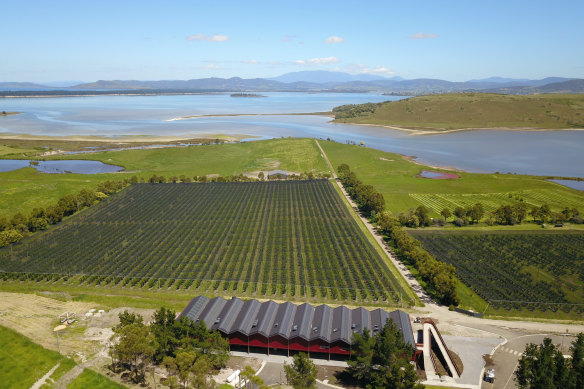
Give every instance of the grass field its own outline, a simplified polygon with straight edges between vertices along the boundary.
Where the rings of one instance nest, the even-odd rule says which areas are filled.
[[[106,377],[100,374],[88,369],[84,369],[82,373],[71,382],[67,387],[67,389],[84,389],[88,388],[111,389],[122,389],[126,387],[110,380]]]
[[[559,211],[568,206],[584,211],[584,192],[575,190],[532,176],[504,174],[479,174],[456,172],[461,178],[453,180],[436,180],[417,177],[421,170],[427,168],[411,162],[398,155],[364,147],[321,141],[320,143],[335,168],[346,162],[364,183],[372,185],[383,194],[386,201],[386,208],[395,214],[423,204],[429,208],[433,217],[440,217],[440,212],[445,206],[452,210],[457,206],[473,205],[477,202],[483,203],[486,210],[492,210],[501,205],[514,203],[522,199],[529,205],[549,204],[554,211]]]
[[[526,96],[478,93],[460,93],[456,94],[443,94],[423,96],[381,104],[373,113],[351,118],[337,119],[337,122],[366,124],[391,125],[420,130],[438,131],[477,128],[522,128],[551,129],[584,128],[584,95],[572,94],[568,95],[548,94]]]
[[[1,271],[27,273],[17,276],[20,280],[53,281],[74,278],[75,283],[103,287],[108,285],[156,290],[191,290],[195,293],[226,293],[255,297],[311,300],[384,302],[395,305],[408,301],[408,294],[389,271],[388,266],[359,229],[330,182],[322,180],[246,183],[180,184],[136,184],[54,228],[0,251]],[[4,274],[6,280],[15,275]],[[49,276],[42,273],[51,273],[60,276]]]
[[[0,326],[0,388],[12,389],[19,388],[25,389],[29,388],[59,362],[63,361],[65,358],[56,352],[48,350],[34,343],[24,336],[10,329]]]
[[[455,266],[458,277],[475,292],[488,302],[494,308],[535,311],[557,311],[574,312],[581,315],[584,311],[584,232],[574,231],[516,231],[494,232],[461,231],[457,232],[423,231],[409,231],[412,235],[422,242],[425,249],[438,259]]]
[[[50,174],[40,173],[31,167],[11,172],[0,173],[0,216],[11,216],[19,211],[27,215],[36,207],[44,207],[55,204],[59,198],[66,194],[76,193],[85,188],[95,188],[100,181],[117,180],[134,176],[148,178],[154,174],[168,176],[179,176],[183,174],[192,177],[196,175],[216,174],[224,176],[263,170],[277,169],[296,172],[312,171],[317,173],[328,171],[317,147],[312,139],[279,139],[257,142],[248,142],[237,144],[230,144],[144,150],[116,151],[78,155],[59,156],[58,158],[78,159],[83,158],[97,160],[125,167],[126,172],[111,174],[86,175],[78,174]]]

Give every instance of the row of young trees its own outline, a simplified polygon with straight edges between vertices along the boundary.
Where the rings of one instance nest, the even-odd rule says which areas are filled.
[[[571,344],[571,358],[565,358],[561,351],[557,346],[553,344],[551,338],[545,338],[542,344],[538,345],[534,344],[528,344],[522,356],[519,361],[515,374],[517,384],[520,389],[573,389],[584,388],[584,333],[580,333],[575,341]]]
[[[145,383],[147,367],[165,367],[168,373],[168,377],[164,384],[172,388],[182,387],[215,388],[214,382],[209,375],[214,371],[224,367],[229,357],[228,346],[228,341],[216,331],[210,332],[202,321],[197,324],[184,316],[175,321],[176,313],[164,307],[155,312],[154,319],[150,325],[144,324],[143,316],[126,311],[119,315],[120,323],[113,328],[114,332],[110,353],[112,360],[111,370],[117,373],[129,370],[131,374],[131,379],[136,383]]]
[[[448,305],[458,305],[459,299],[456,290],[456,284],[455,269],[453,266],[437,260],[423,248],[420,242],[405,232],[401,226],[399,220],[395,218],[388,211],[377,215],[377,224],[382,233],[389,237],[400,259],[416,268],[423,284],[427,292],[443,304]]]
[[[385,209],[385,201],[382,194],[375,189],[372,185],[365,185],[362,181],[358,179],[355,173],[351,171],[347,164],[341,164],[337,169],[339,174],[339,178],[347,192],[358,205],[360,210],[368,217],[375,217],[375,215],[384,211]]]
[[[540,206],[534,206],[529,210],[527,205],[522,202],[518,202],[512,205],[503,205],[491,212],[487,212],[481,202],[475,204],[467,207],[456,207],[453,211],[448,208],[444,208],[440,213],[443,219],[437,219],[436,223],[443,225],[451,218],[453,224],[460,227],[469,224],[475,224],[484,219],[487,224],[511,225],[520,224],[527,220],[527,216],[531,216],[533,222],[541,224],[549,222],[556,223],[571,222],[576,224],[580,224],[584,223],[584,219],[578,209],[566,207],[560,212],[553,212],[548,204],[544,204]],[[402,212],[398,215],[398,219],[401,225],[413,228],[429,226],[431,222],[429,215],[429,211],[425,206],[421,205],[415,209],[410,209],[408,213]]]
[[[330,173],[324,173],[304,172],[300,174],[290,174],[285,177],[282,173],[270,174],[269,176],[263,172],[259,172],[257,178],[241,174],[225,176],[216,176],[210,177],[205,175],[190,177],[184,175],[167,177],[154,174],[148,179],[141,178],[140,180],[132,183],[142,182],[157,183],[180,183],[203,182],[248,182],[270,180],[279,180],[283,179],[294,180],[306,180],[330,178]]]
[[[34,209],[28,217],[19,212],[14,215],[10,218],[0,217],[0,247],[15,243],[31,233],[46,229],[51,225],[58,223],[64,218],[71,215],[104,199],[128,185],[130,180],[122,181],[106,181],[99,184],[95,190],[91,189],[84,189],[76,194],[69,194],[60,198],[56,204],[43,208],[39,207]]]

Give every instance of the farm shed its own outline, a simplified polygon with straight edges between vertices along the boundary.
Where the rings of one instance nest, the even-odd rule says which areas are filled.
[[[388,319],[392,319],[396,326],[402,333],[405,342],[415,346],[409,315],[401,310],[390,312],[380,309],[370,311],[363,308],[350,309],[344,306],[333,308],[326,305],[314,306],[307,303],[296,305],[289,302],[277,303],[273,301],[261,302],[255,299],[244,301],[235,297],[230,300],[218,297],[212,299],[200,295],[192,300],[178,317],[185,316],[196,322],[203,321],[209,329],[218,331],[229,340],[230,347],[249,350],[259,348],[268,353],[273,352],[288,354],[292,351],[301,351],[329,358],[333,355],[350,355],[353,333],[362,333],[366,327],[374,335],[382,329]]]

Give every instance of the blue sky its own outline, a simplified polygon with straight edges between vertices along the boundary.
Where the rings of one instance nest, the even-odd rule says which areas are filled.
[[[0,81],[21,81],[44,82],[65,80],[92,81],[100,79],[188,79],[210,77],[272,77],[289,72],[305,70],[333,70],[410,78],[436,78],[458,81],[495,76],[537,79],[552,76],[584,78],[584,31],[582,24],[584,1],[421,1],[251,1],[129,1],[33,1],[19,0],[2,4],[0,71]]]

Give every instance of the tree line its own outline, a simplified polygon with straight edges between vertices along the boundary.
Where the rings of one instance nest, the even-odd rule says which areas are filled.
[[[455,268],[451,265],[438,261],[423,248],[420,242],[406,233],[399,218],[394,218],[391,213],[385,210],[385,202],[383,196],[373,186],[363,184],[351,170],[347,164],[342,164],[337,168],[341,182],[349,194],[355,201],[361,210],[371,221],[376,222],[380,231],[386,235],[395,249],[396,253],[401,260],[417,269],[419,281],[429,294],[442,303],[448,305],[458,305],[459,301],[456,291],[456,285]],[[423,205],[413,212],[412,216],[418,225],[430,225],[431,220],[429,216],[429,212]]]
[[[482,203],[478,202],[473,205],[465,207],[458,206],[452,210],[448,208],[444,208],[440,213],[442,219],[433,220],[429,216],[429,210],[423,205],[418,206],[416,209],[412,208],[407,212],[402,212],[398,215],[398,219],[401,225],[413,228],[430,226],[432,224],[436,224],[442,226],[450,221],[453,225],[460,227],[471,224],[476,224],[483,220],[487,225],[513,225],[520,224],[527,221],[527,217],[531,216],[532,222],[537,224],[570,222],[576,224],[580,224],[584,223],[584,217],[580,213],[578,209],[566,207],[561,212],[553,212],[548,204],[544,204],[540,206],[532,206],[530,209],[524,202],[520,202],[510,205],[502,205],[491,212],[487,212]]]
[[[338,168],[339,178],[350,197],[356,202],[360,210],[365,216],[375,218],[375,215],[385,211],[385,201],[383,195],[379,192],[371,185],[367,185],[357,178],[356,174],[352,172],[347,164],[341,164]]]
[[[119,191],[131,183],[130,178],[122,181],[106,181],[97,185],[96,189],[84,189],[76,194],[69,194],[65,195],[58,200],[56,204],[43,208],[40,207],[34,208],[30,215],[26,216],[20,212],[10,217],[0,217],[0,248],[19,241],[32,233],[43,230],[61,221],[65,218],[106,198],[110,195]]]

